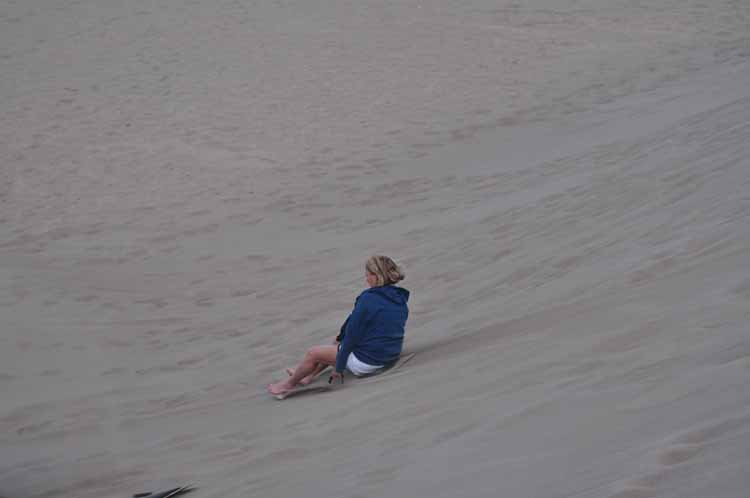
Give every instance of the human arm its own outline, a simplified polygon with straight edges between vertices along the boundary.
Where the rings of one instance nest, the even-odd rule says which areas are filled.
[[[357,300],[354,309],[345,322],[343,337],[341,341],[337,355],[334,371],[342,373],[346,367],[347,359],[354,348],[366,333],[370,315],[368,308],[368,301],[367,296],[361,295]]]
[[[348,317],[342,325],[339,333],[334,340],[334,344],[340,344],[345,334],[345,331],[347,326],[349,322],[349,318]]]
[[[336,380],[341,380],[339,381],[343,384],[344,380],[344,376],[343,372],[338,372],[334,370],[331,374],[329,378],[328,383],[331,384]]]

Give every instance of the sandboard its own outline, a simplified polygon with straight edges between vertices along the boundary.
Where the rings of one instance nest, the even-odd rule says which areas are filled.
[[[384,375],[384,374],[393,372],[397,370],[413,358],[417,353],[408,353],[399,357],[399,359],[395,362],[390,365],[388,365],[377,371],[370,374],[363,375],[354,377],[357,379],[362,379],[380,376]]]
[[[297,387],[289,391],[279,394],[272,394],[270,395],[279,400],[283,400],[290,397],[303,395],[306,394],[318,393],[328,391],[331,389],[331,386],[323,385],[317,385],[313,382],[311,385]]]
[[[305,386],[301,386],[280,394],[271,394],[275,399],[282,400],[292,397],[308,394],[325,392],[331,390],[334,386],[327,384],[321,384],[321,382],[327,382],[328,376],[324,370],[311,384]],[[403,355],[395,362],[371,374],[360,376],[354,376],[355,382],[359,379],[363,379],[382,376],[394,372],[400,368],[414,357],[417,353],[408,353]],[[324,377],[327,380],[321,381]]]
[[[133,498],[172,498],[195,490],[196,488],[191,485],[187,485],[160,492],[152,492],[138,493],[133,495]]]

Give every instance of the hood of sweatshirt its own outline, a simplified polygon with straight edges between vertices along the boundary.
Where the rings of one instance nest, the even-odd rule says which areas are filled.
[[[408,301],[410,294],[409,290],[393,285],[387,285],[389,286],[374,287],[369,289],[367,292],[375,294],[387,300],[399,305],[405,305]]]

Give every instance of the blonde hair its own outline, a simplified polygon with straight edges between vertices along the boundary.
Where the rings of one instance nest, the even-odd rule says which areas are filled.
[[[404,279],[405,275],[401,268],[389,257],[380,255],[374,255],[367,259],[366,266],[366,271],[376,276],[378,286],[392,285]]]

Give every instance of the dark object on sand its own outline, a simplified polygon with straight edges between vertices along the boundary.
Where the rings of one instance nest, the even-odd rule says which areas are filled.
[[[195,490],[196,488],[190,485],[171,489],[166,491],[151,493],[153,492],[138,493],[133,495],[133,498],[169,498],[176,497],[180,495],[188,493]]]

